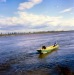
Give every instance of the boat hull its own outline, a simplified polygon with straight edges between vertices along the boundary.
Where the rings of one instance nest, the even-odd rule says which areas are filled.
[[[57,46],[50,46],[45,49],[39,49],[37,50],[39,54],[45,54],[50,52],[59,48],[59,45],[55,45]]]

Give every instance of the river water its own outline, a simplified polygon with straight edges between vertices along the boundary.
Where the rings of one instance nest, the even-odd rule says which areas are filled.
[[[42,75],[40,74],[47,75],[62,75],[60,74],[59,73],[59,69],[65,68],[65,71],[67,71],[73,74],[74,74],[74,32],[60,32],[58,33],[52,33],[36,34],[30,34],[14,36],[1,36],[0,39],[0,75]],[[58,45],[59,43],[59,49],[46,55],[42,55],[38,54],[36,50],[42,46],[44,45],[46,46],[53,45],[56,41]]]

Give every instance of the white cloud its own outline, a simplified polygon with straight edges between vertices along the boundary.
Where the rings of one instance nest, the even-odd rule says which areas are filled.
[[[42,2],[42,0],[30,0],[27,2],[20,3],[18,9],[21,10],[29,9],[33,7],[33,6]]]
[[[0,2],[6,2],[6,0],[0,0]]]
[[[18,26],[18,27],[22,25],[23,26],[23,30],[21,28],[20,31],[25,31],[31,30],[29,31],[35,30],[33,31],[37,30],[35,31],[42,30],[47,30],[47,29],[51,30],[52,27],[53,30],[58,29],[59,31],[60,27],[63,31],[64,27],[66,27],[66,30],[68,26],[70,29],[70,25],[72,29],[72,25],[74,28],[74,18],[72,19],[73,18],[69,19],[63,19],[63,17],[62,16],[54,17],[53,17],[42,15],[29,14],[25,12],[18,12],[18,15],[20,16],[16,17],[12,17],[4,18],[0,18],[0,28],[8,27],[15,26],[13,27],[17,26]],[[19,31],[17,27],[17,30],[15,30],[15,27],[14,30],[15,31]],[[57,27],[59,24],[59,28]],[[28,28],[25,28],[26,27]]]
[[[18,12],[18,15],[20,16],[16,17],[12,17],[4,18],[0,18],[0,25],[4,25],[7,26],[5,25],[10,26],[11,26],[15,25],[13,26],[18,25],[30,25],[28,26],[33,27],[42,25],[46,24],[44,25],[52,25],[57,26],[55,25],[59,24],[60,20],[62,17],[53,17],[41,15],[29,14],[25,12]]]
[[[74,29],[74,18],[72,19],[73,18],[69,19],[65,19],[61,16],[57,16],[57,17],[54,16],[50,17],[52,16],[38,15],[34,14],[25,12],[19,12],[21,11],[17,12],[17,14],[18,16],[9,17],[5,17],[0,15],[0,30],[1,28],[0,33],[1,31],[4,32],[2,31],[7,32],[5,31],[7,30],[2,30],[3,28],[7,28],[8,29],[8,27],[13,27],[15,28],[12,30],[11,31],[13,31],[14,30],[14,32],[18,32],[17,31],[19,32],[28,31],[38,31],[45,30],[43,31],[48,30],[53,30],[51,29],[56,30],[61,30],[65,29],[66,30],[70,28],[71,27],[72,28],[73,27]],[[28,2],[24,2],[19,5],[18,9],[21,10],[29,9],[33,7],[35,5],[40,3],[41,2],[43,1],[41,0],[29,0]],[[61,13],[69,12],[73,9],[71,8],[67,8],[69,9],[66,9],[60,12]],[[20,28],[21,29],[16,28],[18,29],[15,29],[16,26],[19,27],[21,27],[22,24],[23,28],[23,29]],[[10,30],[9,30],[6,31],[9,32]]]
[[[72,8],[68,8],[61,11],[59,12],[62,13],[71,12],[73,8],[72,6]]]
[[[74,26],[74,18],[69,19],[63,20],[62,19],[61,25],[64,26]]]

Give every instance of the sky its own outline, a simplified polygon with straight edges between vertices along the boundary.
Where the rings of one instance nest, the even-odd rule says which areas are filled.
[[[53,31],[68,30],[74,30],[74,0],[0,0],[0,33],[3,32],[3,33],[14,32],[32,32],[36,31],[34,32],[41,31]]]

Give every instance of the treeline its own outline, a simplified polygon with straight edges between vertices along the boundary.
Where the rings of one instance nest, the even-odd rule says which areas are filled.
[[[21,33],[17,32],[5,33],[0,33],[0,36],[4,36],[15,35],[20,35],[31,34],[35,34],[48,33],[54,33],[56,31],[40,31],[38,32],[19,32]]]
[[[0,33],[0,36],[5,36],[16,35],[22,35],[27,34],[25,32],[21,33],[17,32],[13,32],[9,33]]]
[[[19,35],[32,34],[37,34],[48,33],[52,33],[65,32],[74,32],[74,31],[40,31],[38,32],[16,32],[4,33],[0,33],[0,36],[8,36],[13,35],[11,36],[15,35]]]

